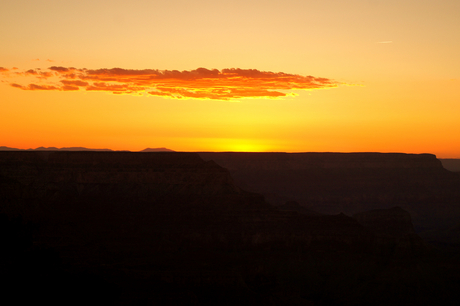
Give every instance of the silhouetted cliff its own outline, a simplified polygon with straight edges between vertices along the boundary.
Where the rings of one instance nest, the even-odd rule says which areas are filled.
[[[432,154],[372,153],[199,153],[204,160],[211,160],[228,169],[238,185],[246,190],[263,194],[267,201],[275,205],[281,205],[290,200],[296,201],[301,205],[314,211],[332,214],[343,212],[351,215],[362,211],[400,206],[410,213],[418,230],[436,229],[444,226],[456,224],[460,218],[460,176],[443,168],[440,161]]]
[[[11,188],[18,188],[12,196],[27,199],[44,199],[56,197],[113,196],[147,200],[151,197],[155,198],[159,194],[202,194],[239,193],[238,188],[233,183],[228,172],[213,162],[203,162],[199,156],[193,153],[179,153],[171,154],[160,152],[153,154],[125,152],[112,152],[108,153],[91,151],[85,152],[69,152],[65,151],[53,152],[39,152],[19,151],[17,152],[0,152],[0,177],[10,181]]]

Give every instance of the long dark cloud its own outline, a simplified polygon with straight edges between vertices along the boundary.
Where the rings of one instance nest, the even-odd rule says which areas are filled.
[[[61,80],[60,82],[64,84],[65,85],[70,85],[84,87],[89,86],[89,83],[87,82],[82,81],[78,80]]]
[[[62,87],[58,87],[50,85],[44,85],[30,84],[26,86],[15,83],[13,83],[9,84],[13,87],[18,88],[25,90],[63,90]]]
[[[295,90],[308,90],[337,87],[339,83],[327,78],[300,75],[277,72],[262,71],[255,69],[246,69],[234,68],[221,70],[201,68],[188,71],[148,69],[139,70],[118,68],[106,69],[87,69],[83,68],[52,66],[45,70],[37,69],[31,69],[21,72],[14,72],[18,76],[32,77],[40,79],[40,84],[30,83],[26,85],[21,85],[17,83],[10,83],[11,86],[25,90],[97,91],[110,92],[117,94],[142,94],[179,99],[206,99],[225,100],[249,98],[278,98],[287,96]]]

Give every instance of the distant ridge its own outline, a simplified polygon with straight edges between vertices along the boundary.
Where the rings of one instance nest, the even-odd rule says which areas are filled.
[[[39,147],[35,149],[29,149],[27,150],[42,151],[104,151],[109,152],[114,150],[108,149],[93,149],[82,147],[65,147],[61,148],[51,147]]]
[[[4,146],[0,146],[0,151],[92,151],[115,152],[115,151],[122,152],[132,152],[128,150],[123,150],[101,149],[96,149],[81,147],[64,147],[60,148],[54,147],[43,147],[43,146],[33,149],[32,148],[28,149],[21,149],[8,147]],[[147,148],[138,152],[174,152],[176,151],[163,147],[159,148]]]
[[[460,159],[439,159],[441,162],[444,168],[450,171],[456,172],[460,172]]]
[[[4,146],[0,146],[0,151],[103,151],[108,152],[113,151],[115,150],[107,149],[94,149],[82,147],[64,147],[60,148],[54,147],[45,147],[41,146],[34,149],[31,148],[27,149],[21,149],[8,147]],[[123,150],[126,151],[128,150]]]
[[[7,147],[5,146],[0,146],[0,151],[18,151],[22,149],[20,149]]]
[[[141,151],[138,152],[176,152],[173,150],[162,147],[160,148],[147,148]]]

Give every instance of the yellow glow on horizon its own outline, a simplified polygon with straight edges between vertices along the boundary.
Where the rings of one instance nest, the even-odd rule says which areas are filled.
[[[267,147],[261,144],[257,143],[252,140],[231,139],[224,144],[223,143],[222,151],[243,152],[261,152],[266,151]]]
[[[194,139],[178,139],[178,143],[183,144],[183,147],[175,150],[180,151],[191,151],[198,152],[202,151],[217,152],[263,152],[276,151],[274,146],[271,143],[271,141],[261,139],[239,138],[198,138]]]

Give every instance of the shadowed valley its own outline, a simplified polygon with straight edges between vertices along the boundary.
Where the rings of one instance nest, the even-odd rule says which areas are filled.
[[[275,153],[96,152],[91,151],[0,151],[0,202],[3,243],[2,272],[10,281],[7,290],[12,296],[17,290],[29,293],[19,298],[43,299],[51,303],[81,304],[89,300],[107,304],[214,305],[387,305],[456,304],[460,290],[460,269],[455,238],[447,244],[445,231],[455,230],[460,214],[460,176],[444,169],[434,155],[307,153],[297,154]]]

